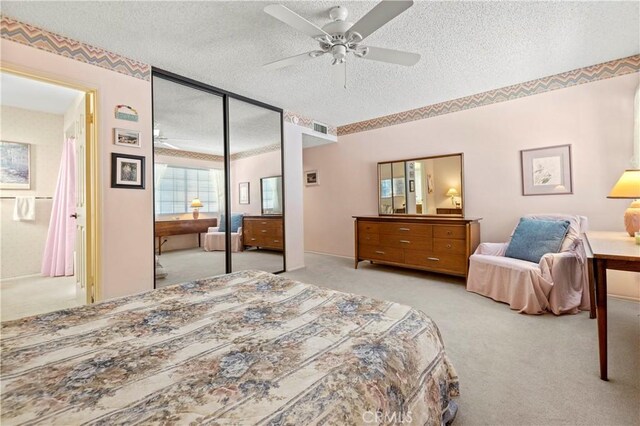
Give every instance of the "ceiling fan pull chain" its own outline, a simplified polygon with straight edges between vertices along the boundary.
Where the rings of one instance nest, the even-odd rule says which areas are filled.
[[[345,60],[344,69],[344,89],[347,89],[347,63]]]

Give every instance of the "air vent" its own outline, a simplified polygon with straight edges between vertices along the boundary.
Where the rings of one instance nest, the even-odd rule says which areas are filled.
[[[328,134],[328,127],[325,125],[317,122],[313,122],[313,127],[314,131],[324,134]]]

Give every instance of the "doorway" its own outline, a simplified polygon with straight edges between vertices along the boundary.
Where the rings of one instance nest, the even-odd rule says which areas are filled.
[[[96,214],[97,172],[95,117],[96,94],[93,90],[37,76],[3,68],[0,73],[2,120],[0,131],[0,255],[2,262],[0,269],[0,286],[1,320],[5,321],[82,305],[95,301],[97,292],[96,272],[97,268],[96,231],[98,218]]]

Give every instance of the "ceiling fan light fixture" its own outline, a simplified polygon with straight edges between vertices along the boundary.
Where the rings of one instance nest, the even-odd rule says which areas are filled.
[[[331,48],[331,52],[334,58],[335,59],[339,61],[345,59],[347,54],[347,50],[346,46],[339,44],[341,45],[335,45]]]

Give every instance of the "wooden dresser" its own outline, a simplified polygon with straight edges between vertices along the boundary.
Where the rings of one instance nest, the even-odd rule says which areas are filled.
[[[270,249],[275,250],[283,250],[284,246],[283,241],[283,216],[244,216],[242,228],[243,238],[243,245],[246,247],[253,247]]]
[[[360,261],[367,260],[377,263],[436,272],[446,274],[466,277],[468,270],[468,259],[480,243],[480,219],[444,217],[419,217],[407,216],[403,217],[381,216],[355,216],[355,268]]]

